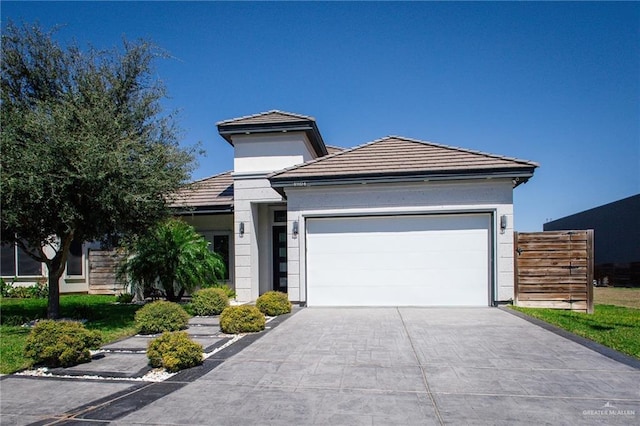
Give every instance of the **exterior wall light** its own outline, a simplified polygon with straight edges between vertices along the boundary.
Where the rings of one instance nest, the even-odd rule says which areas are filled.
[[[240,235],[244,235],[245,230],[245,226],[244,222],[240,222],[239,227],[239,231]]]
[[[298,221],[294,221],[292,227],[292,232],[294,236],[298,235],[299,230],[299,226]]]
[[[501,233],[504,233],[507,227],[507,217],[506,215],[502,215],[500,218],[500,229]]]

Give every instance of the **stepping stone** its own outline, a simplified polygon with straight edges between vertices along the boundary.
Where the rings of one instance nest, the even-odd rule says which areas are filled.
[[[103,349],[110,350],[116,350],[139,351],[146,351],[149,342],[160,335],[156,335],[142,336],[138,335],[131,337],[103,346]]]
[[[202,325],[204,326],[191,326],[185,331],[191,336],[201,335],[210,336],[214,336],[220,333],[220,328],[217,326],[208,326]]]
[[[219,317],[217,316],[202,316],[200,317],[193,317],[189,319],[189,325],[191,326],[195,325],[208,326],[218,326],[219,324]]]
[[[94,375],[103,377],[122,378],[132,378],[141,377],[152,369],[148,364],[148,359],[146,354],[116,353],[102,353],[95,356],[90,363],[86,363],[67,368],[59,368],[51,370],[52,374],[79,376],[84,375]]]

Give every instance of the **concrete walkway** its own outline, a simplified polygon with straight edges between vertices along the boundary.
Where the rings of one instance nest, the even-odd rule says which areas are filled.
[[[180,425],[293,425],[316,424],[336,425],[523,424],[640,424],[640,370],[637,362],[619,362],[504,311],[494,308],[458,309],[395,308],[305,308],[265,333],[253,335],[230,346],[226,358],[209,358],[203,366],[185,371],[163,383],[139,384],[128,382],[86,382],[2,377],[1,424],[26,424],[38,420],[40,424],[86,424],[90,423]],[[66,414],[44,420],[43,415],[52,412]]]

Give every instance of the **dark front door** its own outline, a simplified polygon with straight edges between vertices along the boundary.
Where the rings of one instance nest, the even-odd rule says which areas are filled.
[[[272,238],[273,244],[273,290],[287,293],[287,231],[286,224],[282,226],[273,226],[273,234]]]

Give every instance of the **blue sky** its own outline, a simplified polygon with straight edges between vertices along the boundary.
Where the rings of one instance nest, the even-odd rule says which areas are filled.
[[[180,109],[179,122],[184,131],[184,145],[201,141],[207,153],[192,177],[200,178],[233,168],[233,149],[216,133],[216,121],[274,109],[314,116],[326,143],[349,148],[390,134],[404,136],[536,161],[542,164],[531,181],[514,189],[515,226],[518,231],[541,231],[543,222],[640,193],[640,3],[395,3],[95,2],[1,2],[1,21],[39,21],[44,27],[65,24],[56,37],[63,42],[76,39],[80,44],[106,48],[118,45],[123,36],[130,40],[146,37],[168,51],[174,58],[158,62],[157,74],[165,83],[172,98],[166,101],[167,110]]]

